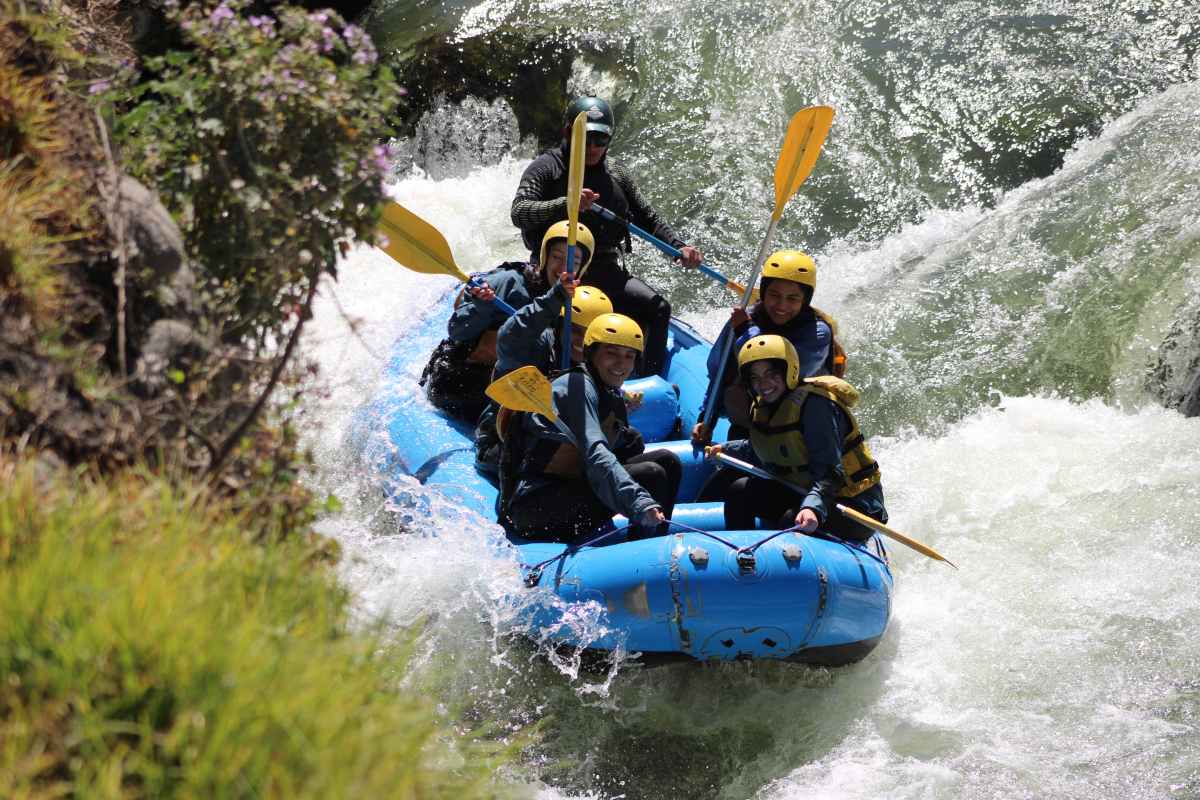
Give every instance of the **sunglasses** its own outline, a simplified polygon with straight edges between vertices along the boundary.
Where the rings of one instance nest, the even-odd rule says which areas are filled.
[[[588,132],[586,140],[589,145],[599,147],[607,147],[612,139],[609,135],[598,132]]]

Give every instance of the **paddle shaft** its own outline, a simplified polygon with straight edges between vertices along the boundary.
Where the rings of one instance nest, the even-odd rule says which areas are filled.
[[[726,329],[721,344],[721,356],[716,374],[710,387],[706,401],[704,425],[707,432],[711,436],[717,409],[716,398],[721,389],[722,380],[735,337],[734,329],[730,324]],[[745,288],[740,306],[744,311],[751,300],[752,290],[759,277],[773,239],[780,215],[773,214],[756,260],[756,267]]]
[[[508,316],[516,315],[516,309],[498,297],[494,297],[491,302],[501,311]],[[467,286],[477,289],[483,288],[484,282],[478,276],[470,276],[467,281]]]
[[[564,305],[562,339],[562,351],[560,369],[569,370],[571,365],[572,338],[571,334],[572,316],[572,303],[569,298]],[[569,280],[572,274],[575,245],[573,242],[567,245],[566,270]]]
[[[944,562],[957,569],[957,566],[932,548],[895,530],[856,510],[839,503],[835,505],[838,511],[853,520],[877,531],[900,543],[905,545],[930,558]],[[765,479],[775,481],[803,495],[808,493],[808,490],[749,463],[719,452],[715,457],[719,462],[752,475]]]
[[[623,224],[635,235],[658,248],[662,252],[675,258],[682,258],[681,251],[631,222],[618,216],[613,212],[593,202],[591,209],[607,220]],[[736,292],[745,292],[744,286],[728,278],[721,273],[702,263],[698,268],[702,273]]]
[[[578,218],[585,170],[586,124],[587,112],[581,111],[576,116],[571,126],[567,189],[568,238],[565,269],[569,280],[573,277],[574,267],[574,254],[577,241]],[[571,366],[571,343],[572,305],[569,301],[564,308],[563,318],[561,368],[567,371]]]

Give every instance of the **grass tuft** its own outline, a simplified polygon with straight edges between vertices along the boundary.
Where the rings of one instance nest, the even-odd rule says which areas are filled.
[[[395,648],[347,628],[347,597],[327,568],[313,563],[313,544],[296,541],[255,547],[225,508],[197,503],[196,497],[142,474],[101,485],[62,473],[48,478],[29,465],[0,461],[0,796],[195,797],[493,797],[506,793],[490,776],[515,746],[458,738],[425,701],[398,688],[404,661]]]

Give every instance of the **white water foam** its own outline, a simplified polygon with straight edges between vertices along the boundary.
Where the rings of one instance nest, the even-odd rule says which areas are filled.
[[[347,513],[324,524],[347,550],[342,571],[364,617],[425,624],[415,683],[433,682],[438,697],[470,698],[482,713],[511,718],[515,727],[550,717],[549,736],[532,768],[551,770],[543,797],[612,797],[622,794],[621,780],[594,778],[666,741],[713,756],[712,769],[734,748],[736,765],[715,773],[719,797],[1174,797],[1200,794],[1197,725],[1200,721],[1200,603],[1196,563],[1190,556],[1200,525],[1194,476],[1200,472],[1200,422],[1155,407],[1129,413],[1097,401],[1075,403],[1053,397],[1002,397],[933,437],[907,432],[875,440],[894,526],[934,546],[961,566],[957,572],[897,546],[891,547],[898,585],[893,626],[879,649],[860,665],[832,672],[769,664],[642,670],[626,663],[598,677],[585,674],[571,654],[557,663],[504,637],[519,611],[505,601],[520,589],[515,562],[495,555],[496,527],[428,497],[428,524],[417,532],[398,532],[344,437],[353,410],[376,391],[388,348],[453,281],[404,272],[376,250],[364,247],[345,260],[338,285],[323,293],[306,345],[335,387],[314,445],[331,489],[348,495]],[[525,252],[508,220],[508,204],[523,164],[506,163],[441,183],[413,177],[396,185],[394,196],[443,231],[464,270],[485,269]],[[981,211],[939,213],[869,253],[829,253],[818,302],[853,315],[852,297],[872,276],[872,265],[960,239],[979,221]],[[689,318],[713,335],[726,312],[716,309]],[[574,620],[599,632],[604,620],[584,606]],[[420,666],[454,664],[449,675]]]

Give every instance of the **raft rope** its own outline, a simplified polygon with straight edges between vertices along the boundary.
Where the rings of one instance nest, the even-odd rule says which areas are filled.
[[[545,567],[559,560],[576,553],[585,548],[593,546],[635,526],[631,523],[627,523],[581,543],[569,545],[561,552],[530,567],[524,581],[526,586],[532,588],[538,584]],[[799,532],[799,526],[794,526],[774,532],[749,545],[741,546],[711,532],[672,520],[667,520],[665,524],[704,536],[724,545],[734,551],[740,562],[743,557],[753,558],[758,548],[777,537],[790,532]],[[817,531],[808,534],[850,547],[857,552],[863,552],[880,560],[864,548],[854,547],[847,541],[831,534]]]

